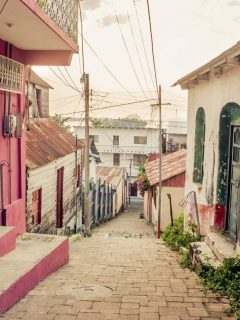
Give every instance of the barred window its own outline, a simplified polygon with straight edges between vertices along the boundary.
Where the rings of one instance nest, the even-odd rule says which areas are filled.
[[[23,87],[23,76],[24,66],[20,63],[4,56],[0,55],[0,90],[19,93],[22,93]]]

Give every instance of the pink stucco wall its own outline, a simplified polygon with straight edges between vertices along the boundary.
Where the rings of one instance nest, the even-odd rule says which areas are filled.
[[[22,233],[26,231],[25,214],[25,130],[23,129],[21,138],[16,138],[15,136],[9,137],[3,137],[4,101],[4,92],[0,89],[0,163],[4,162],[9,165],[3,167],[4,186],[3,190],[4,194],[4,205],[7,210],[7,226],[16,226],[17,233]],[[11,93],[10,104],[10,114],[22,113],[23,117],[25,113],[25,88],[24,86],[22,94]],[[22,61],[24,57],[22,51],[14,47],[12,49],[12,58],[17,61]],[[6,56],[6,42],[0,39],[0,54]],[[2,223],[2,215],[0,211],[0,226]],[[0,203],[2,207],[1,195],[0,193]],[[7,99],[7,110],[8,108],[8,101]]]

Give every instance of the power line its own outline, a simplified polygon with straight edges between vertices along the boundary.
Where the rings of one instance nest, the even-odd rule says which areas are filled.
[[[154,72],[155,78],[155,82],[157,91],[158,93],[158,82],[157,78],[156,65],[154,49],[153,37],[152,28],[151,15],[150,11],[149,0],[147,0],[148,16],[149,24],[151,39],[152,56],[153,60]]]
[[[135,98],[126,88],[119,80],[110,70],[107,66],[99,56],[93,48],[86,39],[82,36],[84,41],[87,45],[89,48],[97,58],[99,61],[112,77],[120,86],[124,91],[128,93],[128,95],[134,98],[135,100]]]
[[[74,81],[70,74],[65,66],[64,65],[64,69],[69,77],[74,87],[78,90],[77,86]]]
[[[148,100],[137,101],[133,102],[125,103],[114,105],[104,107],[98,108],[94,108],[90,109],[90,111],[94,110],[98,111],[99,110],[105,109],[118,107],[121,106],[130,105],[140,103],[154,101],[154,99],[146,99]],[[64,115],[68,115],[73,113],[64,113],[66,114],[61,114]],[[81,112],[77,112],[75,113],[79,113]]]
[[[60,76],[50,67],[48,67],[55,76],[66,86],[69,87],[75,91],[79,92],[80,93],[81,93],[80,90],[75,88],[67,82],[64,81],[61,77],[62,76]],[[59,70],[61,73],[60,69]]]
[[[124,45],[125,48],[131,65],[136,78],[139,85],[139,86],[144,94],[145,98],[147,98],[147,97],[144,92],[144,90],[142,86],[138,76],[130,54],[126,41],[124,37],[124,36],[119,20],[118,16],[115,11],[114,6],[113,8],[115,16],[119,29]],[[112,1],[112,5],[113,7],[113,3]]]
[[[139,62],[142,72],[146,85],[147,88],[150,96],[151,98],[151,93],[149,88],[147,79],[145,73],[143,66],[143,65],[140,55],[137,44],[136,37],[135,37],[131,21],[129,14],[128,12],[127,14],[128,20],[130,27],[132,35],[134,41],[135,47]]]
[[[134,0],[133,1],[136,15],[139,28],[141,38],[144,51],[146,60],[148,67],[149,72],[153,86],[154,89],[155,86],[153,78],[152,73],[152,71],[151,70],[149,61],[146,48],[144,41],[143,33],[142,30],[139,17],[137,8],[136,3],[136,1]],[[155,90],[154,91],[155,93]]]

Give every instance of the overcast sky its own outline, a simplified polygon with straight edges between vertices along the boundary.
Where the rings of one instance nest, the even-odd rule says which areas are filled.
[[[186,92],[170,87],[175,81],[205,63],[233,45],[239,40],[240,28],[240,0],[150,0],[158,82],[163,86],[163,102],[171,102],[171,106],[164,106],[164,115],[167,119],[177,117],[182,118],[186,117]],[[83,14],[84,36],[114,75],[128,91],[133,92],[137,100],[155,97],[154,89],[148,66],[149,63],[152,75],[153,75],[152,61],[146,0],[135,0],[148,60],[148,64],[146,59],[133,0],[83,0],[82,4]],[[107,72],[86,45],[85,47],[85,71],[90,74],[90,88],[97,92],[98,96],[94,95],[92,103],[93,108],[107,106],[125,101],[133,100]],[[75,111],[79,112],[83,107],[74,91],[59,84],[59,80],[46,68],[37,68],[37,71],[47,79],[52,80],[51,84],[55,87],[51,95],[52,112],[65,113]],[[93,112],[93,116],[126,116],[133,113],[137,113],[142,117],[150,117],[150,103],[133,105]],[[78,86],[81,72],[79,58],[76,54],[73,60],[69,72]],[[122,38],[122,33],[134,67],[134,70],[132,66]],[[108,95],[101,92],[111,92]],[[137,80],[135,73],[136,72],[139,80]],[[172,110],[166,113],[166,109]],[[116,19],[117,14],[119,25]]]

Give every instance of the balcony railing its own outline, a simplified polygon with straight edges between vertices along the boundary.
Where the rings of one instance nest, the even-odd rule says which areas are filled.
[[[78,8],[79,0],[34,0],[56,24],[72,39],[77,43],[78,35]]]
[[[23,74],[24,68],[22,64],[18,62],[1,55],[0,56],[0,90],[19,93],[22,93],[23,87]]]

